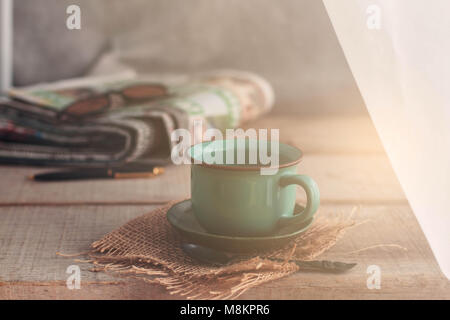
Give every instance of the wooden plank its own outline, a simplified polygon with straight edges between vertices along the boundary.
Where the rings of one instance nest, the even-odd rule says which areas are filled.
[[[280,141],[296,146],[302,150],[307,154],[323,153],[330,154],[362,154],[385,153],[373,123],[368,115],[345,116],[329,115],[325,117],[322,115],[312,116],[285,114],[269,114],[269,115],[246,124],[242,127],[245,129],[252,128],[280,129]]]
[[[423,233],[420,228],[414,215],[409,206],[361,206],[356,215],[357,221],[368,221],[353,228],[328,252],[320,257],[324,259],[358,262],[358,264],[352,271],[343,275],[338,275],[315,273],[299,273],[256,288],[243,295],[242,298],[261,299],[450,299],[450,283],[440,270]],[[381,290],[368,289],[366,283],[369,276],[366,269],[371,265],[378,265],[381,271]],[[349,206],[322,206],[321,214],[333,215],[337,212],[348,212]],[[375,247],[382,244],[387,245],[383,247]],[[365,247],[370,249],[359,251]]]
[[[79,290],[68,290],[65,281],[31,283],[27,282],[9,283],[0,283],[0,300],[21,300],[25,299],[42,300],[62,300],[66,299],[73,300],[85,300],[106,299],[110,300],[114,299],[121,300],[128,299],[133,300],[156,299],[167,300],[180,298],[175,295],[170,295],[162,286],[154,285],[150,285],[139,280],[127,279],[127,281],[90,283],[82,282]]]
[[[254,127],[281,128],[281,140],[299,146],[306,154],[298,172],[310,175],[319,183],[322,199],[321,214],[334,214],[338,212],[350,212],[354,204],[363,204],[358,220],[372,219],[372,221],[352,229],[324,258],[359,262],[358,266],[346,275],[329,275],[313,273],[301,273],[249,290],[242,298],[288,299],[335,298],[368,298],[399,299],[403,298],[450,299],[449,281],[441,274],[420,228],[406,201],[369,119],[364,118],[268,116],[250,125]],[[153,180],[96,181],[43,184],[26,181],[23,177],[44,169],[12,167],[0,167],[1,182],[0,209],[0,292],[0,298],[36,298],[49,297],[62,298],[163,299],[172,298],[161,287],[130,280],[117,279],[101,273],[92,273],[82,268],[83,290],[69,290],[65,287],[66,269],[74,261],[54,255],[56,251],[71,253],[84,251],[90,243],[128,220],[149,210],[155,206],[118,206],[118,202],[132,204],[160,202],[189,196],[189,167],[170,167],[165,175]],[[369,290],[366,286],[366,267],[372,264],[380,265],[382,273],[382,290]],[[62,204],[70,202],[79,206],[65,206],[17,207],[21,204]],[[388,244],[383,248],[378,247],[359,252],[357,250],[379,244]],[[107,206],[83,206],[87,203],[110,204]],[[304,196],[299,192],[300,202]],[[401,251],[397,246],[408,249]]]
[[[381,150],[377,136],[368,116],[352,117],[313,117],[277,115],[270,115],[251,123],[255,127],[272,127],[281,128],[282,139],[300,139],[293,142],[306,150],[304,162],[300,168],[300,172],[308,174],[319,182],[323,203],[356,202],[375,203],[379,201],[394,202],[405,201],[403,193],[397,182],[386,158],[381,154],[376,154]],[[27,181],[25,177],[45,169],[9,167],[0,167],[2,192],[0,196],[0,205],[31,204],[56,204],[69,203],[87,204],[161,203],[174,199],[189,197],[189,169],[184,167],[168,167],[166,174],[156,179],[109,181],[70,182],[45,184]],[[321,158],[321,152],[334,152],[339,154]],[[363,153],[353,156],[347,154],[352,152]],[[299,192],[299,198],[303,197]]]
[[[392,202],[405,201],[403,193],[384,154],[371,120],[367,116],[345,117],[312,117],[284,115],[270,115],[246,125],[245,128],[280,128],[281,140],[299,147],[304,151],[305,157],[299,171],[312,176],[320,184],[322,199],[326,202],[339,202],[358,201],[374,203],[381,200]],[[27,180],[26,177],[49,169],[20,167],[9,167],[1,166],[0,171],[0,184],[2,192],[0,194],[0,205],[27,204],[59,204],[63,203],[96,204],[112,203],[119,204],[131,203],[138,204],[161,203],[171,200],[189,197],[190,187],[188,166],[169,166],[165,174],[154,179],[81,181],[58,183],[39,183]]]
[[[260,299],[307,300],[321,300],[319,299],[331,300],[399,300],[407,299],[432,300],[450,299],[450,286],[447,280],[439,277],[429,276],[425,276],[418,274],[406,274],[401,277],[393,275],[382,273],[382,281],[380,290],[373,289],[369,290],[366,285],[368,275],[365,269],[357,268],[352,276],[345,275],[341,276],[330,274],[316,274],[313,276],[309,273],[300,273],[280,280],[276,282],[255,288],[242,295],[240,299]]]
[[[340,240],[334,248],[321,258],[358,262],[358,266],[349,273],[342,275],[331,275],[316,273],[298,273],[287,278],[272,282],[253,289],[244,294],[241,298],[288,299],[333,298],[428,298],[450,298],[450,289],[448,282],[440,272],[425,238],[410,208],[404,205],[367,205],[361,207],[355,216],[358,222],[371,220],[348,231],[347,236]],[[100,206],[77,206],[65,208],[50,207],[0,208],[0,277],[3,284],[0,288],[0,294],[12,297],[20,296],[28,298],[39,296],[45,288],[49,296],[58,295],[65,290],[63,281],[67,278],[65,271],[67,266],[74,263],[69,259],[56,256],[55,251],[71,253],[85,251],[90,243],[126,221],[151,209],[151,206],[138,207]],[[167,293],[157,286],[138,284],[132,281],[113,278],[101,273],[87,272],[88,266],[82,267],[82,281],[86,281],[84,297],[99,298],[137,298],[135,292],[142,292],[141,298],[167,298]],[[367,266],[374,264],[380,266],[382,274],[381,290],[370,290],[366,288]],[[353,207],[348,205],[322,205],[320,211],[321,215],[349,214]],[[67,292],[60,297],[84,298],[78,292]],[[359,252],[354,251],[380,244],[391,245],[381,248],[374,248]],[[27,290],[27,283],[36,281],[41,283]],[[125,280],[125,284],[107,283]]]
[[[298,172],[302,174],[306,174],[312,177],[318,184],[320,191],[322,203],[352,203],[356,204],[367,203],[391,203],[406,202],[406,198],[386,156],[382,155],[322,155],[319,154],[310,156],[306,155],[299,167]]]
[[[358,282],[349,280],[347,276],[325,275],[315,276],[312,281],[310,273],[304,273],[302,277],[295,275],[252,289],[242,295],[239,299],[279,299],[304,300],[313,299],[317,300],[324,299],[351,299],[360,300],[369,299],[373,300],[382,299],[400,300],[405,299],[450,300],[450,285],[442,279],[425,279],[421,276],[411,277],[407,280],[384,276],[381,290],[369,290],[365,288],[366,274],[362,273]],[[144,283],[140,281],[130,279],[115,283],[82,283],[80,290],[68,290],[65,284],[61,282],[53,283],[43,283],[35,284],[23,282],[19,283],[8,283],[0,284],[0,299],[14,299],[61,300],[65,299],[76,300],[114,299],[123,300],[160,300],[181,299],[176,295],[171,295],[161,286]]]
[[[67,267],[75,262],[70,259],[58,256],[55,252],[67,253],[71,254],[86,251],[94,240],[99,238],[133,218],[152,210],[155,206],[111,206],[103,207],[87,206],[85,207],[18,207],[0,208],[0,281],[47,281],[62,280],[67,277],[66,272]],[[82,272],[83,280],[90,281],[112,280],[108,276],[102,273]],[[80,264],[80,268],[88,269],[88,265]]]
[[[189,179],[189,168],[185,165],[168,167],[163,175],[149,179],[133,179],[74,181],[45,183],[27,180],[26,177],[38,172],[46,171],[50,169],[38,169],[26,167],[0,167],[1,184],[0,203],[4,204],[25,203],[35,204],[40,203],[109,203],[163,203],[169,200],[182,198],[188,196],[190,191]]]
[[[33,204],[59,204],[63,203],[100,204],[108,203],[113,204],[142,204],[163,203],[170,200],[186,198],[190,196],[190,169],[188,165],[168,167],[165,174],[156,178],[148,179],[76,181],[51,183],[41,183],[24,179],[24,177],[42,169],[10,167],[0,167],[1,184],[0,204],[7,205],[24,203]],[[371,154],[359,155],[331,155],[315,154],[305,156],[297,172],[309,175],[316,180],[320,187],[322,202],[327,203],[345,202],[366,203],[375,203],[381,201],[394,202],[405,201],[404,194],[392,170],[388,160],[384,155]],[[303,200],[302,192],[299,192],[299,198]]]

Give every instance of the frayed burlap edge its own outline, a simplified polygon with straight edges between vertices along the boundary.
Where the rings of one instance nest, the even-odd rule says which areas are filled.
[[[288,261],[292,259],[301,260],[312,260],[334,246],[349,228],[356,224],[351,216],[319,217],[308,230],[302,234],[286,247],[269,253],[257,254],[252,258],[224,266],[216,267],[200,265],[184,254],[179,247],[181,240],[165,219],[166,212],[176,202],[174,201],[145,215],[135,218],[92,244],[92,250],[86,254],[90,257],[84,262],[90,262],[94,264],[92,271],[100,271],[109,272],[124,277],[138,278],[149,283],[154,283],[164,286],[170,294],[174,294],[191,299],[235,299],[249,289],[267,282],[278,279],[299,271],[297,264]],[[140,234],[150,235],[151,239],[143,238]],[[165,246],[164,250],[160,249]]]

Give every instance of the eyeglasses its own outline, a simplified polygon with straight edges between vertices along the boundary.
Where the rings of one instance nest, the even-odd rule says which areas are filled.
[[[168,91],[166,86],[159,84],[137,84],[117,90],[108,91],[108,92],[96,95],[96,94],[90,96],[76,101],[63,109],[59,115],[59,118],[64,120],[72,117],[76,118],[80,118],[102,113],[115,106],[127,106],[127,105],[145,101],[149,101],[168,96]],[[120,97],[121,101],[117,101],[117,97]]]

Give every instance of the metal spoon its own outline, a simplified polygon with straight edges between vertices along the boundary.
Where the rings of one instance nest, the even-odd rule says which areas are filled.
[[[194,259],[205,264],[219,266],[221,266],[249,258],[249,255],[234,254],[220,251],[194,244],[184,243],[181,246],[183,251],[189,256]],[[332,273],[341,273],[349,270],[356,266],[356,263],[348,263],[324,260],[307,261],[295,260],[289,260],[290,262],[294,262],[300,267],[302,271],[312,271]],[[281,259],[269,258],[269,260],[280,261],[285,261]]]

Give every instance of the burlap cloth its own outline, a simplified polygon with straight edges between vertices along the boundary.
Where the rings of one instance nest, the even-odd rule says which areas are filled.
[[[299,270],[298,266],[290,259],[307,260],[312,260],[334,245],[347,229],[355,224],[351,217],[319,217],[308,230],[282,249],[267,253],[256,254],[246,260],[219,267],[202,265],[185,254],[180,247],[181,239],[177,232],[171,227],[166,218],[166,212],[176,201],[150,212],[138,217],[106,235],[101,239],[93,243],[91,250],[88,254],[91,262],[95,265],[94,271],[110,271],[127,277],[137,277],[145,281],[162,285],[172,294],[176,294],[191,299],[229,299],[236,298],[248,289],[266,282],[284,277]],[[277,258],[276,262],[268,258]]]

